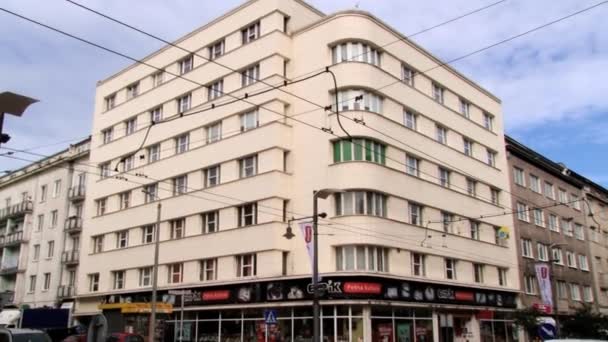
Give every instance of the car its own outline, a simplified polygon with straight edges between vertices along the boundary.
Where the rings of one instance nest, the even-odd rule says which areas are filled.
[[[87,335],[85,334],[80,334],[76,335],[71,335],[62,340],[62,342],[86,342],[87,340]]]
[[[53,342],[49,336],[46,332],[40,330],[30,329],[3,328],[2,328],[0,328],[0,342]]]
[[[106,338],[106,342],[144,342],[144,340],[143,336],[137,334],[127,333],[112,333]],[[5,341],[0,341],[0,342],[4,342]]]

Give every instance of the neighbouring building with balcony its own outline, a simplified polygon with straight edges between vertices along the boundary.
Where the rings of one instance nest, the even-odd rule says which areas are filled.
[[[505,138],[511,177],[512,206],[518,212],[514,215],[515,223],[515,236],[519,244],[519,253],[522,294],[520,298],[524,307],[531,307],[535,306],[541,310],[550,310],[543,306],[535,266],[538,262],[549,265],[553,297],[553,307],[560,316],[570,315],[584,304],[595,304],[599,302],[595,299],[594,273],[597,275],[589,249],[590,231],[585,206],[584,185],[580,180],[570,174],[564,166],[550,160],[509,137]]]
[[[300,0],[251,0],[176,41],[183,49],[167,46],[145,58],[147,65],[132,65],[97,84],[90,157],[100,176],[88,178],[82,246],[76,314],[105,313],[113,331],[127,329],[147,335],[155,233],[158,228],[160,236],[159,298],[165,302],[161,312],[165,339],[174,340],[180,306],[168,290],[185,288],[193,291],[185,300],[184,341],[247,340],[264,335],[263,308],[278,308],[279,323],[268,332],[287,340],[309,339],[312,333],[309,255],[301,232],[293,222],[296,238],[284,239],[288,218],[311,216],[313,190],[336,187],[345,191],[320,201],[320,210],[328,215],[320,224],[320,270],[324,287],[322,302],[322,339],[347,341],[432,340],[512,341],[514,334],[510,321],[520,284],[515,240],[507,234],[513,227],[512,216],[500,214],[511,209],[500,100],[449,66],[438,67],[442,62],[367,11],[345,11],[326,15]],[[160,226],[155,226],[157,203],[162,203]],[[351,139],[340,129],[336,109]],[[337,78],[338,89],[326,69],[328,65]],[[285,87],[268,91],[270,84]],[[318,75],[295,84],[318,71]]]
[[[75,290],[83,212],[84,189],[88,168],[89,140],[87,139],[69,147],[69,148],[0,177],[0,245],[0,298],[2,307],[26,305],[30,307],[56,306],[67,301],[73,301]]]

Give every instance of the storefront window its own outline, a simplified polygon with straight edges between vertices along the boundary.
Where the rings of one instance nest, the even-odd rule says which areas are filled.
[[[395,307],[395,308],[379,306],[377,307],[372,307],[371,315],[372,323],[372,342],[389,342],[393,341],[400,342],[433,342],[433,330],[432,311],[428,309],[418,308]]]
[[[518,341],[518,333],[516,328],[515,328],[512,320],[493,320],[480,320],[481,338],[481,342],[514,342]]]

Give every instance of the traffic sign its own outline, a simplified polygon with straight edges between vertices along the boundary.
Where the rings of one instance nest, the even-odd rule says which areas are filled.
[[[169,289],[168,294],[175,295],[182,295],[191,294],[192,292],[193,291],[189,289],[185,290],[187,289],[183,290],[170,290]]]
[[[277,324],[277,311],[273,309],[269,309],[264,311],[264,316],[265,324]]]
[[[541,339],[544,340],[548,340],[555,339],[557,335],[556,332],[556,326],[550,323],[543,323],[538,326],[538,333]]]

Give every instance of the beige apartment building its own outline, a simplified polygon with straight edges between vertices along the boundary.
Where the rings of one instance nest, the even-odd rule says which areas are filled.
[[[183,341],[250,340],[261,337],[310,340],[312,331],[309,255],[297,222],[291,222],[296,238],[284,239],[288,220],[312,215],[312,191],[327,188],[344,190],[319,203],[320,210],[328,216],[320,221],[320,270],[325,290],[322,297],[322,333],[324,338],[354,341],[404,340],[419,341],[477,341],[514,340],[510,319],[520,284],[512,216],[502,214],[511,210],[500,100],[449,66],[436,68],[442,62],[370,13],[350,10],[326,15],[299,0],[251,0],[176,41],[181,49],[169,45],[143,59],[147,65],[135,64],[98,83],[93,124],[90,159],[100,169],[88,178],[80,266],[76,315],[105,313],[111,330],[131,330],[147,336],[157,203],[161,203],[159,294],[161,300],[161,330],[166,340],[173,340],[180,325],[180,301],[168,290],[187,289],[192,292],[184,298]],[[264,330],[263,310],[277,309],[278,323]],[[334,82],[326,67],[335,73],[341,122],[352,138],[348,138],[337,122]],[[279,90],[268,86],[288,84]]]
[[[40,307],[44,306],[55,307],[70,307],[74,300],[79,257],[80,233],[82,229],[86,174],[88,170],[79,165],[88,162],[89,139],[77,143],[62,151],[0,177],[0,197],[2,204],[0,211],[0,297],[2,307]]]

